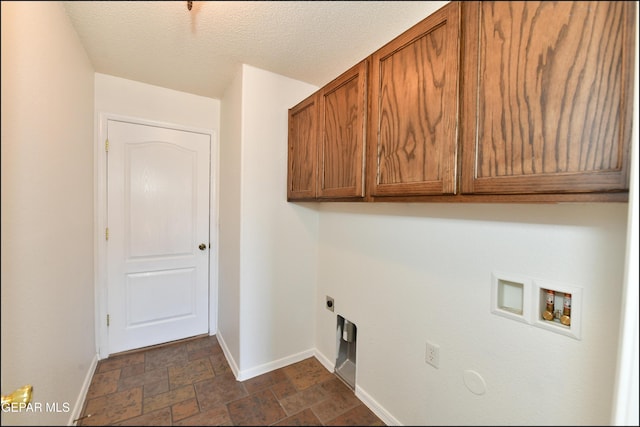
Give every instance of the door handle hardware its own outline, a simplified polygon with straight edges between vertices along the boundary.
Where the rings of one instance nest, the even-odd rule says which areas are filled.
[[[204,251],[206,248],[206,244],[202,243],[198,246],[201,251]]]
[[[13,403],[26,404],[30,403],[31,400],[33,387],[30,385],[26,385],[14,391],[8,395],[1,395],[1,403],[4,412],[5,407],[11,406]]]

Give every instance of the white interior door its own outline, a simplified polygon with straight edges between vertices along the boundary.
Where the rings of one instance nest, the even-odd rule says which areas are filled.
[[[107,214],[108,236],[107,244],[108,346],[110,354],[207,333],[209,324],[209,223],[210,135],[108,119],[107,188]]]

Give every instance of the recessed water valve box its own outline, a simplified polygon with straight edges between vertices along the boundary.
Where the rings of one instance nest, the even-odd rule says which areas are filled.
[[[526,323],[530,323],[530,297],[531,281],[529,278],[501,272],[493,272],[492,277],[491,308],[492,313],[518,321]]]
[[[546,281],[534,280],[533,285],[533,303],[534,307],[533,324],[538,327],[542,328],[577,339],[581,339],[581,320],[582,298],[582,288],[570,285]]]

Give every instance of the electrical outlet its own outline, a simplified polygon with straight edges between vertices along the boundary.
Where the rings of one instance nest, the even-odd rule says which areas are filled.
[[[333,312],[334,310],[334,300],[332,297],[328,296],[326,296],[326,307],[329,311]]]
[[[439,368],[439,346],[433,343],[427,341],[426,346],[426,350],[425,361],[435,367],[435,368]]]

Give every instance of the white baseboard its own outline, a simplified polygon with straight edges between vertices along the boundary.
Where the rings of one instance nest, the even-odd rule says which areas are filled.
[[[239,373],[239,369],[236,362],[226,344],[224,339],[219,331],[215,334],[217,340],[221,347],[234,376],[238,381]]]
[[[237,381],[244,381],[252,378],[292,364],[301,361],[314,355],[314,350],[312,349],[308,350],[271,362],[251,368],[243,370],[240,370],[236,362],[228,348],[222,335],[218,332],[216,333],[216,337],[230,366],[231,369]]]
[[[238,368],[221,335],[217,332],[216,336],[234,375],[238,381],[244,381],[254,377],[292,364],[313,356],[330,372],[335,372],[335,362],[327,357],[317,349],[312,349],[265,364],[256,367],[241,371]],[[355,395],[388,426],[401,426],[402,424],[364,390],[356,384]]]
[[[71,415],[67,425],[70,426],[76,426],[76,420],[80,417],[87,394],[98,363],[98,354],[96,354],[93,359],[86,375],[81,389],[75,405],[73,411],[71,411]]]
[[[335,360],[333,360],[333,361],[328,358],[322,353],[315,349],[314,351],[314,355],[319,362],[329,371],[333,373],[334,371],[335,373]]]
[[[360,387],[356,385],[355,395],[373,412],[388,426],[401,426],[402,424],[394,417],[374,399]]]
[[[403,425],[394,417],[364,390],[356,384],[355,395],[388,426],[398,426]],[[331,372],[335,372],[335,360],[332,360],[315,348],[314,355],[325,368]]]
[[[239,375],[237,377],[237,381],[244,381],[249,379],[298,362],[308,358],[314,356],[314,349],[308,350],[289,356],[264,364],[248,369],[240,371]]]

